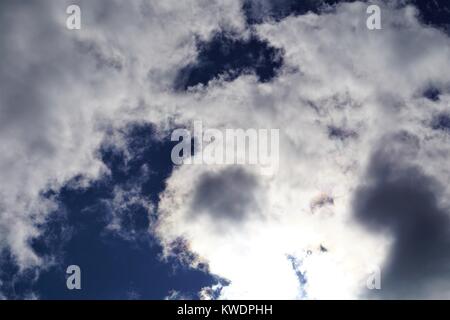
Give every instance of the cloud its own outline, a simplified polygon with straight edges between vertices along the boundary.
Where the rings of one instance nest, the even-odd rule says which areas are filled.
[[[173,83],[176,72],[183,63],[195,54],[195,36],[205,40],[222,25],[240,30],[239,6],[208,1],[177,3],[173,1],[158,4],[140,1],[125,5],[119,1],[78,1],[82,11],[82,30],[70,31],[65,28],[66,8],[71,2],[43,1],[31,4],[20,1],[2,1],[0,26],[4,32],[4,40],[0,46],[3,67],[0,73],[1,91],[0,104],[1,144],[0,177],[3,182],[0,189],[0,250],[10,248],[18,264],[24,269],[43,263],[29,246],[30,240],[40,234],[36,225],[43,222],[48,214],[56,209],[56,204],[41,194],[50,188],[58,189],[76,176],[83,176],[85,184],[105,173],[106,169],[97,152],[110,127],[118,128],[129,121],[145,120],[163,125],[164,108],[148,113],[151,104],[164,104],[165,86]]]
[[[192,211],[193,214],[210,214],[211,218],[220,221],[226,221],[231,220],[233,224],[242,222],[248,219],[248,215],[259,211],[259,202],[255,195],[260,192],[257,178],[240,167],[231,167],[217,173],[205,173],[200,177],[193,196]]]
[[[348,298],[367,297],[366,281],[373,265],[387,266],[398,246],[396,234],[387,232],[368,232],[365,224],[354,216],[354,194],[363,183],[374,152],[386,135],[402,132],[414,133],[415,139],[407,134],[400,144],[415,143],[420,146],[413,157],[403,165],[415,168],[440,185],[442,194],[449,194],[445,181],[450,176],[444,161],[449,152],[446,133],[432,128],[432,118],[444,109],[448,96],[446,89],[450,80],[443,67],[449,63],[450,44],[447,36],[439,30],[425,26],[418,18],[418,11],[413,7],[379,3],[382,8],[382,31],[371,31],[366,28],[366,3],[340,3],[333,11],[285,17],[282,21],[262,23],[254,27],[258,36],[284,52],[284,64],[277,77],[269,83],[260,83],[255,76],[243,75],[231,82],[218,81],[180,97],[180,120],[188,124],[195,119],[202,118],[205,126],[218,128],[251,127],[280,128],[280,170],[273,178],[259,178],[260,192],[265,201],[258,213],[263,217],[243,226],[237,222],[222,233],[215,233],[213,223],[208,219],[189,220],[191,208],[184,205],[193,201],[197,178],[208,172],[217,175],[217,167],[184,166],[174,171],[161,198],[158,234],[163,244],[168,248],[171,241],[181,236],[187,240],[188,248],[209,262],[209,271],[231,281],[221,292],[220,298]],[[436,296],[443,292],[435,281],[417,295]],[[441,91],[439,102],[427,99],[423,94],[431,85]],[[417,193],[425,201],[429,201],[425,190]],[[439,205],[437,217],[445,214]],[[214,208],[208,207],[212,216]]]
[[[373,292],[373,295],[383,298],[405,299],[442,298],[449,297],[450,291],[449,273],[450,225],[449,208],[441,205],[440,200],[442,188],[435,179],[423,173],[420,167],[410,165],[405,163],[418,146],[415,137],[400,133],[391,137],[386,137],[372,157],[367,176],[361,186],[355,193],[354,211],[358,220],[374,232],[388,232],[395,240],[382,270],[382,290]]]
[[[80,183],[87,184],[109,171],[98,151],[105,139],[119,146],[124,142],[110,134],[133,120],[153,124],[162,138],[176,127],[189,127],[195,119],[212,128],[280,128],[280,168],[277,175],[262,178],[253,168],[231,169],[224,166],[180,166],[173,171],[160,197],[157,224],[153,229],[167,256],[176,254],[195,267],[204,268],[230,282],[220,290],[219,298],[354,298],[366,295],[365,284],[368,265],[386,265],[389,294],[402,296],[407,275],[395,281],[390,278],[406,268],[403,261],[431,260],[439,262],[446,258],[433,249],[428,253],[409,253],[408,241],[416,242],[420,235],[427,248],[446,248],[445,231],[435,221],[446,225],[444,210],[449,203],[448,134],[434,119],[445,112],[449,101],[450,40],[445,33],[422,23],[413,7],[382,3],[382,30],[371,31],[366,28],[366,3],[356,2],[339,4],[331,11],[290,15],[266,22],[256,11],[257,25],[247,26],[242,3],[204,0],[155,2],[81,1],[83,19],[81,31],[72,32],[65,29],[65,5],[45,1],[26,6],[21,2],[2,2],[0,26],[6,39],[0,49],[2,58],[0,108],[1,136],[0,180],[8,182],[0,186],[0,247],[10,249],[18,265],[23,269],[44,263],[28,243],[41,232],[36,228],[55,208],[55,202],[43,196],[42,192],[49,189],[58,190],[75,176],[81,176]],[[197,43],[214,43],[216,34],[235,34],[237,44],[255,39],[283,55],[275,76],[265,83],[257,73],[240,72],[228,82],[220,76],[225,67],[207,77],[208,85],[175,92],[173,85],[184,68],[202,61],[202,50]],[[398,144],[418,145],[403,154],[401,164],[384,162],[372,156],[385,135],[408,132]],[[405,216],[395,208],[406,206],[403,195],[418,197],[417,207],[429,211],[434,220],[428,221],[421,212],[415,211],[412,230],[404,231],[395,225]],[[424,276],[418,286],[418,295],[435,296],[443,292],[438,283]],[[114,206],[127,209],[133,201],[133,189],[116,189]],[[381,204],[374,200],[374,195],[386,198],[385,189],[396,191],[391,203]],[[422,97],[431,86],[439,91],[439,100]],[[357,208],[368,208],[366,217],[354,212],[355,189],[359,199]],[[379,175],[391,167],[398,170],[390,180]],[[367,232],[367,225],[377,226],[386,233]],[[411,179],[422,184],[414,191],[407,185]],[[423,234],[415,229],[423,220],[428,231]],[[395,212],[392,218],[377,214],[381,205],[384,212]],[[372,184],[365,189],[361,184],[368,175]],[[268,54],[268,64],[278,61],[276,55]],[[443,274],[436,263],[430,262],[431,269]],[[422,276],[414,267],[411,274]],[[217,223],[226,224],[217,232]]]

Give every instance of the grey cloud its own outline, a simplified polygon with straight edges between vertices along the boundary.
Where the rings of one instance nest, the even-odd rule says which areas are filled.
[[[419,147],[415,138],[405,133],[392,136],[382,141],[382,146],[376,151],[372,157],[367,176],[367,181],[355,193],[354,210],[357,219],[374,232],[387,232],[391,234],[394,242],[385,265],[381,269],[381,290],[370,291],[370,295],[382,298],[444,298],[449,293],[450,285],[450,223],[447,208],[442,208],[440,204],[441,188],[434,178],[425,174],[421,168],[409,163],[409,157],[413,156]]]
[[[214,219],[218,219],[222,222],[242,222],[246,220],[252,212],[258,211],[258,201],[256,196],[259,192],[261,187],[257,177],[246,171],[241,167],[233,167],[235,166],[224,169],[218,173],[206,173],[201,176],[194,195],[191,209],[194,215],[208,215]]]

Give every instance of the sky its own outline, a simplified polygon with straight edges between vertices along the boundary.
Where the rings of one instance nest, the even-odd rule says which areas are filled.
[[[450,299],[450,166],[450,4],[445,0],[340,1],[336,0],[164,0],[73,0],[11,1],[0,1],[0,179],[0,299]],[[276,171],[265,175],[259,164],[176,164],[171,156],[177,143],[171,136],[176,129],[195,130],[194,122],[217,131],[233,129],[279,130]],[[66,284],[70,264],[81,267],[81,289],[69,290]],[[380,7],[381,29],[370,30],[366,24],[369,4]],[[73,30],[67,28],[68,5],[79,5],[81,27]],[[369,289],[367,281],[377,269],[381,287]],[[202,153],[196,141],[192,141],[192,159],[199,159]]]

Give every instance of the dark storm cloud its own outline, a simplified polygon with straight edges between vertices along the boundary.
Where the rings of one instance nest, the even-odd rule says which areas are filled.
[[[178,74],[175,84],[175,88],[179,90],[184,90],[199,84],[207,85],[209,81],[221,76],[227,81],[231,81],[235,79],[240,75],[244,73],[255,73],[261,82],[266,82],[275,77],[283,62],[282,50],[272,47],[265,41],[252,36],[249,40],[236,39],[226,34],[220,33],[214,36],[210,42],[199,42],[197,45],[199,51],[196,63],[184,67]]]
[[[201,176],[194,195],[192,206],[193,215],[206,214],[212,218],[230,222],[243,222],[248,218],[252,211],[257,210],[258,206],[256,195],[260,187],[257,178],[240,167],[230,167],[218,173],[207,173]]]
[[[450,289],[450,223],[448,211],[440,206],[440,192],[441,188],[433,178],[425,174],[422,169],[414,165],[407,164],[408,158],[413,156],[419,146],[415,138],[405,133],[401,133],[393,137],[386,138],[379,149],[373,154],[366,179],[361,187],[355,192],[354,211],[357,219],[371,230],[375,232],[387,232],[393,236],[393,244],[386,263],[381,270],[381,290],[375,290],[370,293],[383,298],[429,298],[432,291],[442,294],[442,290]]]

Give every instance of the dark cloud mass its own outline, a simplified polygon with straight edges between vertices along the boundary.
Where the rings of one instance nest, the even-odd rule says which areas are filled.
[[[433,287],[438,289],[437,297],[448,296],[450,285],[448,278],[450,274],[450,222],[447,209],[440,206],[440,192],[441,188],[433,178],[426,175],[421,168],[407,163],[407,157],[414,153],[410,148],[417,148],[416,144],[406,140],[405,135],[401,134],[395,137],[378,150],[373,155],[365,181],[355,194],[354,211],[358,220],[374,232],[387,232],[393,236],[393,244],[386,263],[381,270],[382,283],[381,290],[375,290],[370,293],[382,298],[428,298],[433,297],[429,292]]]
[[[230,167],[217,173],[207,173],[200,177],[195,193],[192,205],[193,214],[207,214],[212,218],[235,223],[245,221],[253,211],[258,210],[259,205],[255,196],[260,188],[257,178],[240,167]]]

